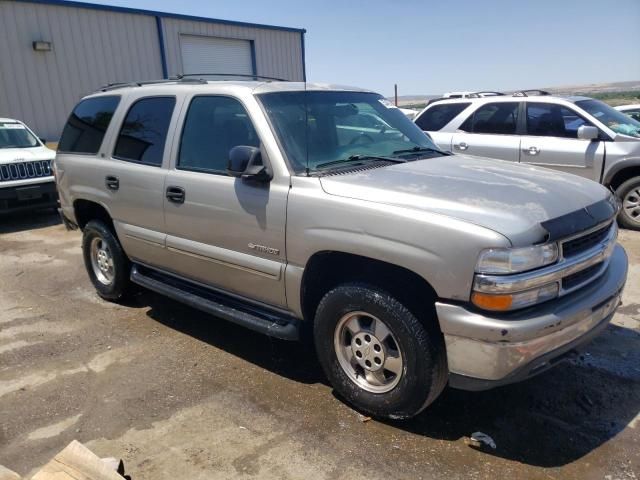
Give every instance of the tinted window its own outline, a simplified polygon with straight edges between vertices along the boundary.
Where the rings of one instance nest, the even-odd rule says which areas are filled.
[[[121,159],[158,166],[162,165],[162,160],[167,133],[175,103],[175,97],[153,97],[139,100],[132,105],[128,112],[120,131],[114,152],[114,157]]]
[[[416,124],[424,131],[438,131],[446,125],[461,112],[471,104],[469,103],[454,103],[450,104],[442,104],[433,106],[427,110],[416,120]]]
[[[240,102],[229,97],[201,96],[193,99],[189,107],[183,128],[178,161],[178,168],[190,170],[226,173],[229,155],[229,151],[234,147],[241,145],[259,147],[260,142],[252,123],[246,111]]]
[[[591,124],[574,111],[563,106],[554,104],[542,103],[526,103],[527,119],[527,134],[538,136],[549,136],[558,137],[577,138],[577,131],[580,126]]]
[[[96,154],[99,150],[101,144],[114,112],[121,98],[117,96],[104,96],[88,99],[83,101],[78,104],[73,111],[64,128],[58,147],[58,151],[70,153],[79,153]]]
[[[515,134],[516,132],[519,102],[501,102],[499,103],[491,103],[484,105],[476,110],[463,124],[459,129],[469,132],[491,134]]]

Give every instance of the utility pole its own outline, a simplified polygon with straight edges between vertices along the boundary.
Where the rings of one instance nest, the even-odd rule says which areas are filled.
[[[397,108],[398,104],[398,88],[397,84],[394,84],[395,100],[395,105]]]

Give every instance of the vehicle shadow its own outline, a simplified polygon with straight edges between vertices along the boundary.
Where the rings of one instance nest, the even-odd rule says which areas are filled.
[[[0,215],[0,234],[14,233],[22,231],[44,228],[60,224],[62,223],[58,213],[51,208],[46,209],[29,211]]]
[[[589,346],[584,354],[528,381],[483,392],[466,392],[447,388],[438,400],[417,417],[403,421],[382,421],[388,425],[408,433],[446,441],[457,441],[478,431],[491,435],[498,449],[482,448],[486,454],[541,467],[559,467],[580,459],[621,432],[640,413],[640,348],[625,356],[620,352],[629,352],[629,345],[640,343],[640,332],[612,325]],[[309,344],[269,339],[269,347],[265,348],[264,336],[228,322],[216,320],[205,314],[151,292],[144,292],[131,302],[132,307],[151,307],[147,314],[158,322],[277,374],[303,384],[328,384]]]

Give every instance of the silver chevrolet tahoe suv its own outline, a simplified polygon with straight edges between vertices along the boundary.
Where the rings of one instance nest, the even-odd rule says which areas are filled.
[[[579,96],[554,96],[539,90],[526,90],[507,95],[495,91],[489,98],[483,91],[465,98],[449,100],[445,98],[433,100],[414,120],[421,129],[427,132],[440,148],[466,154],[501,159],[517,163],[541,166],[582,176],[601,183],[614,191],[622,204],[618,222],[626,228],[640,230],[640,122],[598,100]]]
[[[438,149],[421,130],[378,94],[358,89],[311,83],[181,80],[108,87],[83,99],[73,111],[61,139],[54,165],[65,225],[83,230],[84,261],[91,281],[102,298],[115,301],[130,293],[134,283],[230,321],[281,339],[313,338],[318,358],[331,384],[343,398],[362,411],[379,417],[400,418],[412,417],[436,399],[446,385],[478,391],[525,379],[553,365],[605,328],[618,305],[627,274],[627,256],[617,241],[617,202],[607,189],[593,181],[563,173],[501,161],[449,154]]]

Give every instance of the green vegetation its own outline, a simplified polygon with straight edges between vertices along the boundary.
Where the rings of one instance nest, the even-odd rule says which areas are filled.
[[[607,103],[612,106],[616,106],[620,105],[640,103],[640,91],[623,91],[619,92],[614,92],[588,93],[584,96],[589,96],[593,98],[599,99]]]

